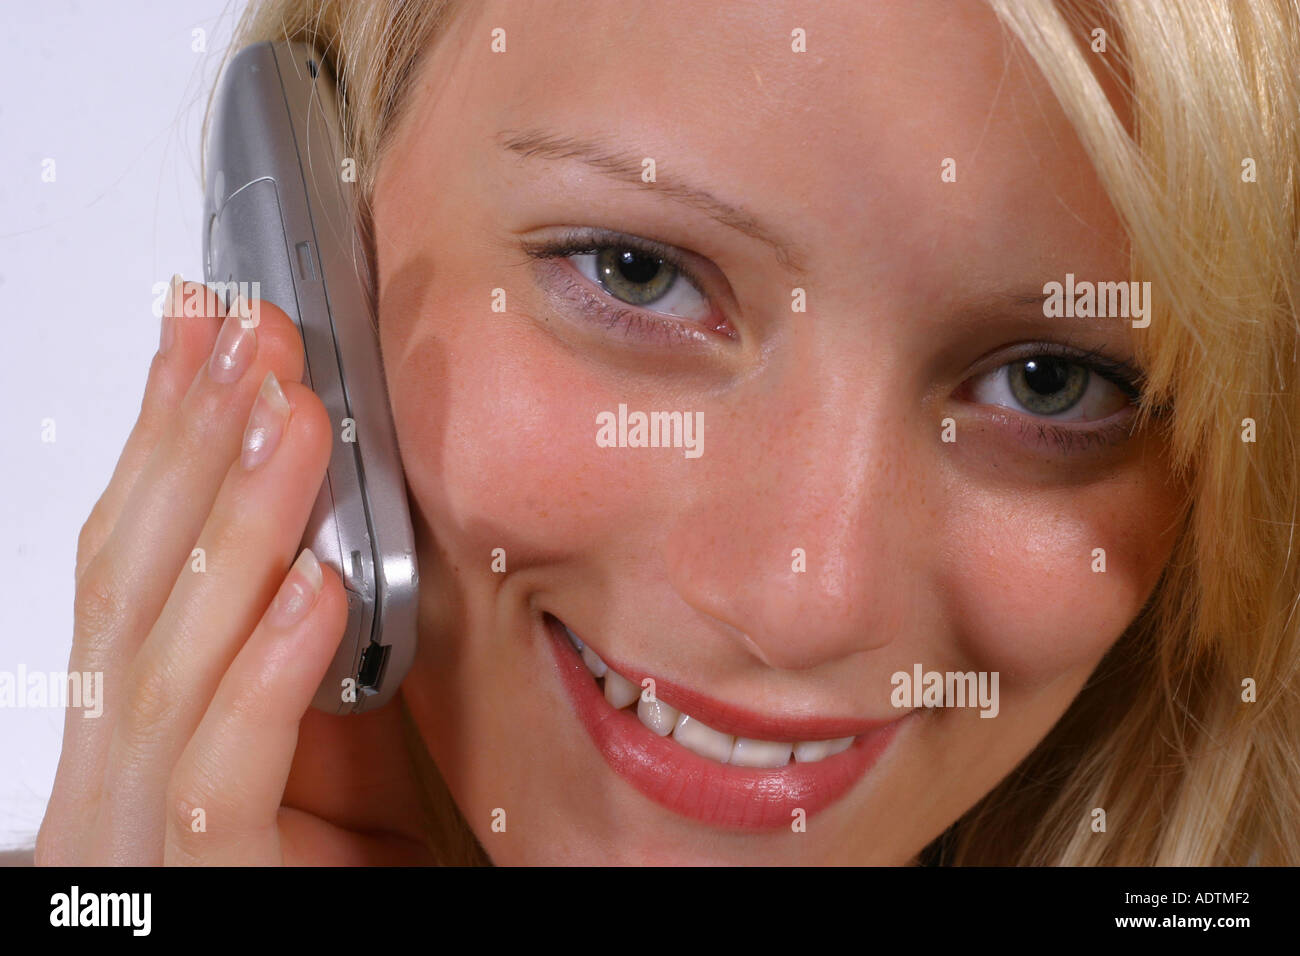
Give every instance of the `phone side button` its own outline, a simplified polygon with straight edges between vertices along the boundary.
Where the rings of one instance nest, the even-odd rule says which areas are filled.
[[[361,637],[364,602],[361,595],[351,590],[345,589],[348,605],[347,629],[344,636],[339,657],[336,658],[336,666],[344,669],[338,680],[347,691],[344,697],[345,706],[343,712],[352,712],[363,695],[357,679],[362,653],[366,647]],[[345,679],[351,683],[342,684]]]
[[[317,277],[317,272],[314,253],[312,247],[312,243],[307,241],[297,243],[296,248],[299,276],[303,281],[315,281]]]

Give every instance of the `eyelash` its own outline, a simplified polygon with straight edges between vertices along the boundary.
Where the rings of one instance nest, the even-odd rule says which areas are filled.
[[[1016,361],[1039,356],[1056,357],[1076,363],[1099,375],[1118,387],[1133,402],[1139,401],[1142,396],[1142,372],[1132,364],[1110,358],[1097,349],[1088,350],[1053,342],[1034,343],[1031,350],[1027,349]]]
[[[522,248],[529,257],[538,261],[562,259],[576,255],[595,254],[610,248],[634,251],[666,262],[705,299],[709,299],[703,283],[676,248],[651,239],[595,227],[570,229],[551,241],[525,243]],[[657,316],[643,309],[610,305],[615,299],[607,293],[593,289],[585,277],[565,274],[564,279],[572,295],[580,300],[584,310],[597,316],[607,329],[621,328],[625,334],[662,344],[671,345],[707,336],[703,328]],[[1110,447],[1121,443],[1132,436],[1129,417],[1093,429],[1070,429],[1051,424],[1049,419],[1010,410],[1020,419],[1019,432],[1022,440],[1042,446],[1057,446],[1066,454],[1092,447]],[[1142,398],[1142,373],[1131,364],[1105,356],[1097,349],[1087,350],[1058,343],[1034,343],[1004,365],[1034,357],[1054,357],[1078,364],[1115,385],[1136,405]],[[713,329],[733,339],[736,334],[727,327]]]
[[[1118,445],[1133,436],[1129,422],[1125,420],[1086,430],[1068,430],[1037,419],[1023,417],[1018,430],[1023,441],[1045,447],[1056,446],[1065,454],[1085,451],[1090,447],[1110,447]]]
[[[608,249],[630,250],[665,262],[706,300],[712,302],[702,281],[676,248],[650,239],[605,229],[590,227],[570,230],[547,242],[525,243],[523,249],[528,256],[537,260],[561,259],[576,255],[595,254]],[[584,276],[564,275],[569,292],[581,301],[583,310],[597,316],[607,329],[621,328],[625,334],[662,344],[677,344],[687,339],[696,340],[708,335],[708,327],[688,320],[678,320],[629,305],[617,306],[609,304],[618,301],[607,293],[592,289]],[[725,321],[718,321],[710,331],[735,339],[735,333]]]
[[[1092,447],[1111,447],[1120,444],[1132,436],[1130,413],[1116,421],[1090,428],[1067,428],[1052,424],[1051,419],[1008,409],[1019,418],[1019,434],[1022,440],[1045,447],[1056,446],[1065,454],[1084,451]],[[1081,366],[1115,385],[1130,400],[1130,407],[1137,405],[1143,397],[1142,372],[1130,363],[1110,358],[1097,349],[1085,349],[1054,342],[1037,342],[1017,350],[1016,356],[1002,363],[998,368],[1037,357],[1054,357]]]

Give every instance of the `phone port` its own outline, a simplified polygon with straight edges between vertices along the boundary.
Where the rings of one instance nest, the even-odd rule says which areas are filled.
[[[391,647],[372,642],[363,650],[358,675],[358,686],[364,692],[376,693],[382,676],[385,664]]]

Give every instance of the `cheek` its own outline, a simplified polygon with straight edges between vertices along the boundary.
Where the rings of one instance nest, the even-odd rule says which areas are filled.
[[[949,519],[951,547],[945,591],[951,598],[950,614],[966,655],[1021,685],[1042,684],[1071,671],[1092,667],[1139,613],[1173,547],[1177,497],[1164,488],[1158,469],[1136,463],[1101,483],[1040,493],[963,495],[963,510]]]
[[[450,295],[430,302],[403,348],[403,362],[389,375],[407,480],[443,546],[459,558],[481,561],[487,571],[494,548],[504,548],[511,571],[537,561],[552,562],[586,549],[619,524],[622,513],[636,506],[648,475],[631,460],[596,445],[596,414],[617,404],[608,385],[584,376],[582,367],[521,316],[505,318]]]

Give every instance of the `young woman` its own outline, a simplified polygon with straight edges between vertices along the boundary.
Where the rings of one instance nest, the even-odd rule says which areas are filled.
[[[753,4],[255,1],[235,45],[285,38],[315,41],[339,75],[375,262],[378,331],[420,552],[419,657],[392,707],[338,719],[307,709],[347,615],[339,575],[296,548],[325,468],[335,427],[301,379],[302,349],[291,321],[267,303],[255,331],[218,316],[166,316],[137,428],[80,538],[73,668],[104,671],[108,698],[100,721],[68,720],[59,774],[37,847],[38,862],[846,863],[1227,864],[1300,862],[1298,459],[1297,293],[1300,23],[1292,3],[1171,0],[1158,5],[930,0]],[[643,448],[601,429],[636,412],[676,413],[697,426],[690,442]],[[196,541],[210,556],[203,576],[185,570]]]

